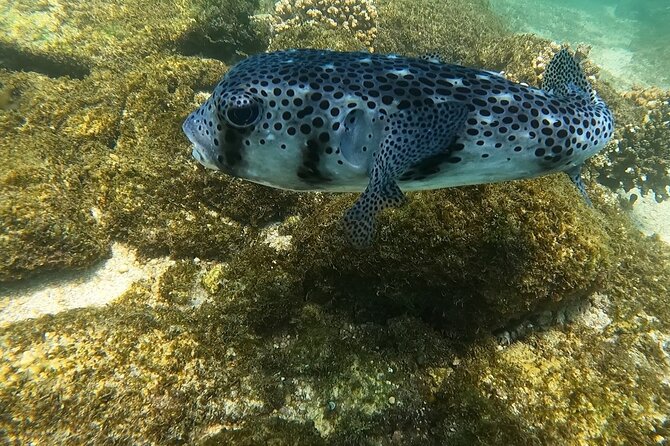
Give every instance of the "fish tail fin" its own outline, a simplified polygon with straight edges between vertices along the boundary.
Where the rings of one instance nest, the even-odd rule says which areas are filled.
[[[597,96],[587,80],[578,60],[573,57],[566,48],[562,48],[552,59],[544,73],[542,89],[559,97],[565,97],[572,93],[577,92],[581,93],[593,103],[597,103]]]

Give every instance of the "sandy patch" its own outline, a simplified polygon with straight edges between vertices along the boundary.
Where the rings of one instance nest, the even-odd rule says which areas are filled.
[[[92,269],[79,272],[55,273],[30,279],[8,286],[0,287],[0,325],[30,318],[34,318],[47,314],[53,314],[75,308],[91,306],[102,306],[116,299],[129,289],[132,284],[138,280],[158,277],[173,262],[166,258],[154,259],[142,264],[138,261],[134,250],[120,243],[114,243],[111,257]]]

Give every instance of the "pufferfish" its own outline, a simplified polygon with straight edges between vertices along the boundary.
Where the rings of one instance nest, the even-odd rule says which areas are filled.
[[[548,64],[541,89],[513,82],[496,73],[445,63],[433,58],[416,58],[355,52],[302,49],[253,55],[229,69],[206,102],[184,120],[183,130],[193,146],[192,156],[203,165],[249,181],[277,188],[300,191],[363,192],[344,216],[344,228],[355,247],[365,247],[373,241],[376,215],[384,209],[405,203],[404,192],[529,178],[561,171],[566,172],[589,204],[580,173],[583,162],[600,151],[612,137],[614,126],[612,113],[588,82],[579,64],[565,48],[559,51]]]

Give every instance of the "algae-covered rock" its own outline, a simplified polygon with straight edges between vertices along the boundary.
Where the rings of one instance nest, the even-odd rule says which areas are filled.
[[[449,0],[425,0],[418,2],[414,0],[396,0],[380,2],[379,13],[379,30],[375,45],[375,51],[383,53],[397,53],[405,55],[421,56],[428,53],[439,52],[446,61],[478,66],[478,53],[493,40],[500,38],[505,32],[502,23],[490,9],[487,1]]]
[[[178,257],[191,256],[223,258],[242,245],[245,239],[245,224],[259,226],[280,217],[294,201],[293,195],[236,180],[216,172],[207,172],[192,161],[188,144],[181,131],[181,123],[190,110],[197,106],[195,96],[203,86],[215,84],[225,68],[214,60],[197,62],[186,58],[153,60],[125,77],[124,82],[130,89],[125,103],[126,109],[125,118],[120,125],[120,136],[114,152],[113,168],[106,171],[104,212],[108,214],[110,230],[119,237],[132,243],[146,255],[170,253]]]
[[[399,0],[379,2],[365,0],[355,1],[328,0],[324,1],[308,1],[293,5],[288,2],[277,2],[271,17],[272,31],[270,50],[296,48],[319,48],[350,51],[361,50],[417,56],[438,51],[447,60],[468,63],[478,62],[477,55],[481,49],[505,33],[502,24],[490,10],[486,1],[436,0],[426,0],[419,2],[408,0]]]
[[[99,172],[106,160],[100,156],[109,151],[109,145],[114,141],[122,99],[112,91],[99,92],[93,83],[56,80],[30,73],[14,73],[0,72],[0,80],[11,93],[12,106],[0,112],[0,197],[0,224],[3,228],[0,251],[0,281],[17,280],[32,270],[88,266],[108,252],[108,238],[98,217],[97,201],[99,184]]]
[[[171,283],[178,291],[195,270],[187,263],[168,269],[158,281],[137,286],[107,308],[78,310],[0,327],[2,350],[0,361],[0,427],[9,443],[87,444],[93,442],[219,444],[223,442],[290,444],[646,444],[663,441],[670,434],[664,416],[670,409],[670,394],[667,387],[670,329],[666,298],[670,289],[670,251],[653,240],[643,240],[607,207],[618,265],[587,312],[574,319],[573,324],[536,333],[505,348],[482,336],[470,342],[447,335],[410,309],[396,314],[361,315],[360,305],[344,305],[333,299],[315,298],[292,275],[291,257],[257,239],[256,258],[238,257],[214,274],[221,286],[198,306],[185,307],[178,302],[158,298]]]
[[[148,55],[179,50],[187,53],[200,52],[210,55],[217,53],[219,58],[230,58],[237,51],[258,51],[264,44],[256,39],[256,32],[250,19],[257,6],[257,2],[244,0],[226,0],[222,1],[200,0],[195,2],[177,3],[163,0],[149,1],[123,0],[87,2],[69,1],[52,2],[44,1],[16,1],[2,0],[0,4],[0,28],[4,30],[0,38],[0,65],[12,69],[28,69],[55,76],[85,77],[93,67],[102,67],[121,71],[132,61],[137,61]]]
[[[316,299],[337,297],[339,304],[356,306],[363,314],[380,316],[408,311],[439,322],[454,332],[474,333],[473,327],[489,331],[542,306],[550,306],[584,296],[600,286],[607,276],[612,263],[610,241],[597,216],[582,203],[567,178],[555,176],[538,180],[468,188],[460,188],[410,194],[409,203],[402,208],[386,214],[380,219],[378,241],[370,251],[352,251],[343,236],[339,217],[352,201],[350,197],[337,198],[317,212],[286,231],[292,235],[292,262],[303,278],[304,292]]]
[[[273,38],[269,46],[269,50],[278,50],[289,49],[298,47],[305,48],[312,48],[331,49],[341,51],[362,51],[366,50],[365,44],[350,35],[344,35],[337,31],[312,24],[301,24],[285,30]]]
[[[220,57],[231,57],[236,51],[257,50],[265,44],[254,40],[249,17],[254,12],[254,2],[231,1],[226,2],[203,2],[186,5],[156,2],[57,3],[11,2],[0,6],[0,25],[5,32],[0,38],[0,76],[0,141],[3,148],[0,158],[0,220],[4,230],[0,242],[0,281],[16,280],[39,271],[88,266],[107,254],[112,237],[133,241],[140,238],[148,253],[186,251],[198,245],[191,229],[211,230],[210,255],[223,253],[240,240],[243,231],[237,222],[220,215],[221,207],[201,206],[195,218],[191,207],[174,202],[174,194],[189,195],[186,191],[208,191],[207,186],[189,184],[193,177],[187,151],[178,154],[183,142],[179,123],[193,105],[195,92],[214,84],[224,70],[223,64],[164,55],[210,39],[210,49],[221,49]],[[273,201],[254,208],[245,205],[251,194],[231,194],[231,217],[254,221],[275,218],[280,212]],[[212,31],[214,15],[219,22],[224,15],[226,24]],[[209,188],[213,195],[221,188]]]
[[[39,270],[90,265],[107,253],[111,237],[130,242],[145,255],[199,256],[203,258],[224,258],[244,244],[245,234],[285,215],[297,200],[295,195],[235,180],[217,173],[207,173],[191,160],[187,141],[181,133],[181,121],[196,104],[196,96],[204,86],[215,84],[226,67],[219,62],[178,57],[152,57],[120,76],[99,70],[83,80],[53,79],[32,73],[0,72],[0,81],[12,94],[12,106],[0,112],[2,152],[0,217],[4,231],[0,253],[0,281],[15,280]]]

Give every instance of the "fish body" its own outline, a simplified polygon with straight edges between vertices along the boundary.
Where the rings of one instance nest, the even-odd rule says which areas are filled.
[[[294,50],[254,55],[233,66],[216,86],[210,98],[186,119],[182,128],[193,145],[193,156],[203,165],[248,180],[278,188],[305,191],[364,192],[345,217],[345,225],[354,245],[365,246],[373,239],[375,214],[381,209],[404,202],[403,190],[420,190],[530,178],[564,170],[587,197],[579,174],[582,163],[602,149],[613,135],[614,121],[607,105],[594,93],[575,59],[565,49],[560,51],[548,66],[542,89],[514,83],[495,73],[426,59],[365,53],[316,50]]]

